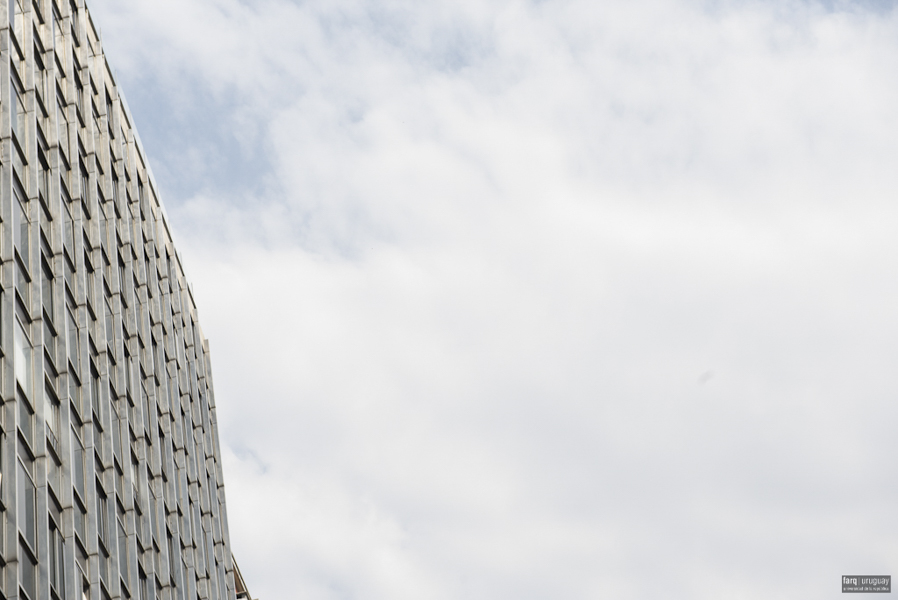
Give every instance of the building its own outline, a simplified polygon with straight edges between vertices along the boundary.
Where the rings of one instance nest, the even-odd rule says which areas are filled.
[[[0,473],[0,595],[25,600],[220,600],[237,598],[230,545],[208,347],[198,323],[196,308],[142,147],[83,0],[4,0],[8,17],[0,30],[0,329]]]
[[[236,596],[237,600],[254,600],[248,590],[245,582],[236,561],[234,561],[235,586]]]

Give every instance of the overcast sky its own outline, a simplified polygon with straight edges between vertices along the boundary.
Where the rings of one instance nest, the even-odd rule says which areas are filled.
[[[567,0],[88,0],[161,189],[211,346],[233,550],[254,595],[266,600],[510,600],[840,598],[842,574],[898,575],[898,15],[887,1]]]

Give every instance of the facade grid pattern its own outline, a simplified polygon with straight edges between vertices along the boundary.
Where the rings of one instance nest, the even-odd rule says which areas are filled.
[[[83,0],[1,0],[8,12],[0,39],[0,383],[0,598],[31,600],[234,600],[236,596],[208,349],[144,152]]]

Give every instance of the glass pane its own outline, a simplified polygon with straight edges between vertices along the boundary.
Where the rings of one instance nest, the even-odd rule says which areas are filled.
[[[36,595],[36,569],[34,564],[23,548],[19,562],[19,572],[21,585],[31,600],[37,600]]]
[[[18,130],[18,116],[21,111],[20,100],[17,93],[14,88],[11,87],[10,94],[10,119],[13,132],[20,139],[21,135]]]
[[[18,505],[18,510],[19,528],[23,535],[26,541],[30,544],[32,548],[36,548],[35,498],[35,487],[33,482],[22,464],[18,462]]]
[[[16,36],[20,41],[22,40],[24,17],[24,13],[21,0],[9,0],[9,3],[14,5],[14,17],[13,22]]]
[[[60,465],[51,457],[47,460],[48,466],[48,480],[50,484],[57,493],[58,495],[60,492],[60,478],[61,472]]]
[[[51,395],[46,390],[44,395],[45,401],[44,409],[46,410],[44,415],[48,429],[55,435],[58,433],[59,413],[59,405]]]
[[[25,306],[30,306],[31,302],[30,295],[30,287],[28,275],[26,270],[20,262],[16,259],[15,263],[16,283],[16,289]]]
[[[31,447],[34,447],[33,430],[34,430],[33,419],[33,413],[31,409],[20,395],[18,401],[19,426],[25,439]]]
[[[84,461],[84,448],[77,436],[72,436],[73,469],[73,481],[75,488],[83,500],[85,496]]]
[[[52,272],[50,271],[48,266],[45,263],[42,268],[42,304],[46,313],[52,320],[53,316],[54,296],[54,285]]]
[[[77,373],[80,371],[80,355],[79,334],[75,318],[70,310],[66,310],[66,320],[68,335],[68,357],[72,364],[75,368]]]
[[[28,264],[29,237],[28,236],[28,216],[21,202],[16,199],[13,203],[13,236],[15,236],[15,246],[26,265]]]
[[[76,505],[74,512],[75,532],[80,536],[81,540],[86,540],[86,518],[80,507]],[[82,569],[86,570],[86,560],[82,566]],[[81,558],[80,550],[79,552],[78,557]]]
[[[26,139],[25,135],[26,131],[26,114],[21,95],[17,90],[13,89],[12,96],[14,103],[16,106],[16,112],[14,116],[13,126],[18,141],[24,152],[26,149]]]
[[[81,390],[79,382],[78,382],[73,374],[68,377],[69,385],[69,394],[72,402],[75,406],[78,412],[79,417],[83,415],[83,411],[81,395]]]
[[[65,155],[69,155],[69,137],[68,124],[66,119],[64,107],[58,103],[57,108],[58,141],[60,149]]]
[[[27,397],[31,398],[32,384],[32,346],[26,335],[23,327],[17,319],[16,323],[14,340],[15,350],[15,372],[16,380],[21,386]]]
[[[60,565],[57,561],[58,555],[57,545],[59,544],[58,533],[55,528],[51,528],[49,539],[50,544],[49,553],[49,574],[51,587],[58,590],[59,572]]]
[[[120,574],[125,581],[125,582],[130,584],[130,580],[128,564],[128,542],[127,535],[120,517],[117,521],[118,533],[118,544],[119,566]]]
[[[101,417],[100,402],[100,381],[95,369],[92,366],[91,371],[91,399],[94,413],[95,413],[99,419]]]

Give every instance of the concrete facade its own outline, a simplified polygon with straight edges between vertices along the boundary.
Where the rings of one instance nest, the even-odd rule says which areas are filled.
[[[198,323],[196,311],[144,153],[83,0],[0,0],[7,11],[0,32],[0,351],[0,527],[0,593],[4,598],[95,600],[127,599],[154,600],[236,599],[234,568],[230,548],[208,347]]]

